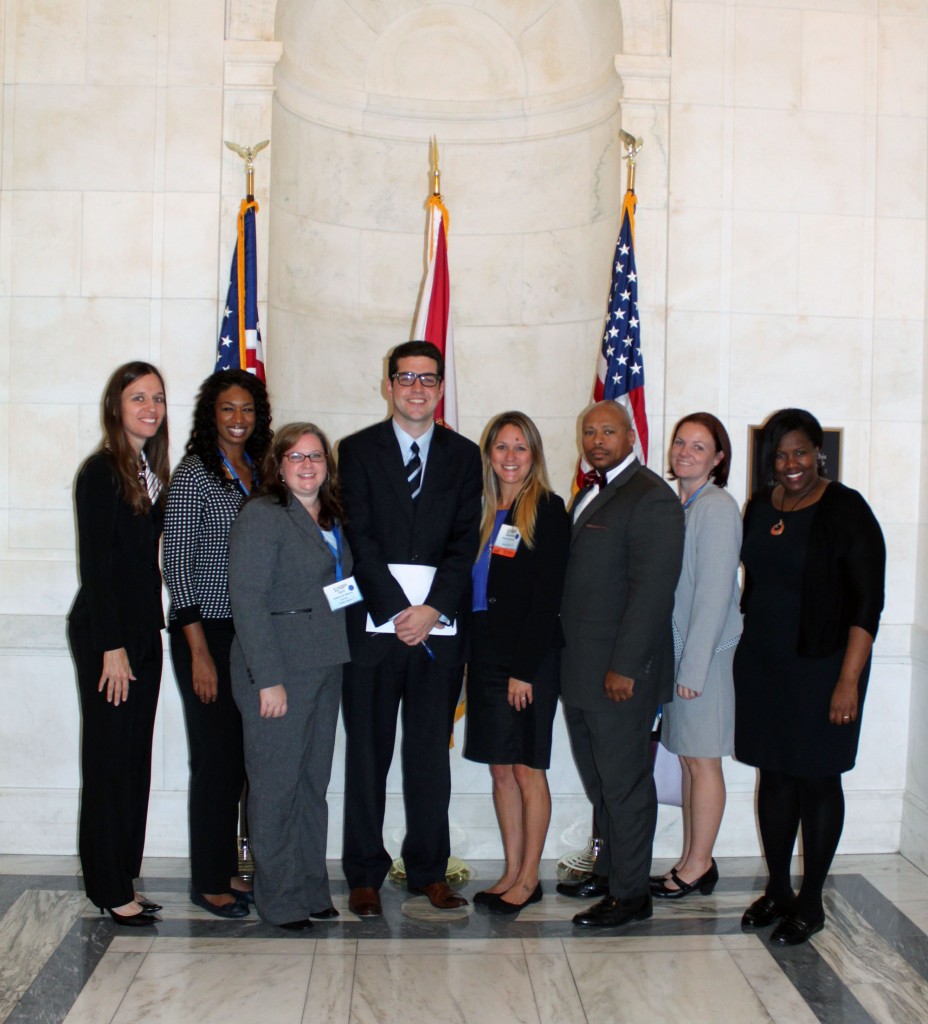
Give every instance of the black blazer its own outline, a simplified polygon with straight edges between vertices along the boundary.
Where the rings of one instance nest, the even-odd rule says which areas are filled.
[[[491,554],[487,584],[487,624],[492,653],[509,666],[511,676],[532,684],[542,660],[550,649],[563,647],[564,641],[559,614],[570,539],[570,523],[563,500],[551,492],[539,502],[535,525],[534,548],[529,549],[523,540],[512,558]],[[511,509],[504,522],[512,525]]]
[[[89,631],[94,648],[100,651],[116,650],[163,628],[162,583],[159,565],[159,543],[163,525],[163,506],[159,500],[146,515],[137,516],[122,496],[120,483],[112,457],[104,452],[98,452],[88,458],[79,471],[75,491],[81,585],[69,615],[71,623]]]
[[[391,419],[376,424],[342,440],[339,447],[339,467],[347,519],[346,530],[354,557],[354,572],[365,601],[347,608],[348,634],[353,662],[370,666],[382,660],[395,637],[365,632],[368,611],[376,625],[381,625],[409,606],[409,601],[387,567],[389,563],[433,565],[437,570],[426,602],[450,620],[459,620],[457,637],[443,637],[437,632],[428,642],[438,660],[463,661],[466,617],[469,611],[471,572],[478,543],[482,473],[479,449],[473,442],[442,426],[435,426],[426,465],[422,489],[415,503],[410,496],[405,469]]]
[[[635,680],[635,693],[656,705],[672,698],[674,668],[672,621],[675,588],[680,574],[684,540],[684,515],[678,497],[662,479],[635,460],[595,496],[574,521],[561,612],[566,642],[561,663],[561,697],[567,705],[591,711],[613,709],[617,706],[605,695],[604,678],[608,669]],[[577,502],[587,493],[580,491]]]

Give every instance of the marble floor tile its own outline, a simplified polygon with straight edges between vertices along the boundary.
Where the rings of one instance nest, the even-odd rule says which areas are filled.
[[[587,1019],[567,957],[563,953],[553,954],[526,954],[526,961],[540,1024],[586,1024]]]
[[[115,952],[109,951],[103,958],[76,1000],[66,1018],[64,1024],[102,1024],[113,1020],[126,993],[132,984],[145,958],[144,953],[132,952]]]
[[[529,972],[523,955],[478,954],[468,955],[405,955],[364,957],[363,969],[360,956],[354,978],[350,1024],[381,1024],[385,1021],[401,1021],[405,1024],[476,1024],[480,1022],[506,1022],[510,1024],[537,1024],[538,1016]]]
[[[569,962],[589,1024],[639,1024],[646,1021],[685,1021],[689,1024],[717,1024],[721,1021],[736,1021],[740,1024],[769,1024],[770,1017],[760,999],[727,951],[627,953],[620,957],[581,953],[568,953]]]
[[[2,854],[0,858],[0,875],[59,875],[76,876],[80,870],[80,862],[78,856],[49,856]]]
[[[928,899],[924,900],[904,900],[896,901],[896,905],[922,932],[928,932]]]
[[[4,1020],[31,985],[80,915],[87,901],[82,893],[41,890],[25,890],[5,914],[0,923],[0,1021]]]
[[[757,938],[753,940],[754,949],[750,949],[743,945],[733,948],[725,938],[724,943],[729,950],[733,960],[769,1015],[774,1024],[818,1024],[818,1018],[799,993],[780,969],[775,961]]]
[[[352,953],[314,957],[301,1024],[352,1024],[352,992],[354,980],[356,958]]]
[[[248,954],[152,953],[146,956],[112,1020],[112,1024],[227,1024],[232,1018],[266,1024],[300,1024],[303,1015],[312,961],[298,955],[256,956]]]

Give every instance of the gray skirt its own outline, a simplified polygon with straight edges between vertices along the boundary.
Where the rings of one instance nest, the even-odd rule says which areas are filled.
[[[736,645],[717,652],[712,657],[702,693],[692,700],[685,700],[675,695],[672,702],[663,706],[661,732],[661,742],[672,753],[692,757],[718,757],[731,755],[734,751],[734,697],[733,664]]]

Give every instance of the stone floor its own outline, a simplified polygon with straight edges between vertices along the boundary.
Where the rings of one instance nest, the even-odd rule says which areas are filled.
[[[611,933],[589,934],[571,926],[578,904],[554,893],[553,864],[546,864],[545,899],[512,919],[491,916],[472,907],[444,914],[390,884],[383,889],[384,917],[361,921],[346,911],[347,889],[333,867],[333,897],[342,917],[299,935],[263,926],[254,914],[236,923],[219,920],[192,906],[187,899],[186,860],[146,860],[143,890],[164,906],[163,923],[141,931],[119,928],[89,905],[81,889],[76,858],[0,856],[0,1023],[201,1024],[240,1022],[251,1024],[577,1024],[737,1022],[925,1024],[928,1013],[928,877],[899,855],[838,857],[826,891],[828,926],[806,946],[785,950],[771,948],[766,933],[742,934],[739,915],[762,886],[762,864],[753,858],[720,860],[721,881],[713,895],[656,907],[653,919]],[[495,880],[498,864],[479,862],[464,892],[470,894]]]

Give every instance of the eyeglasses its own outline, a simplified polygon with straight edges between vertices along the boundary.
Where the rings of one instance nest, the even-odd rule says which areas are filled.
[[[292,464],[301,464],[304,460],[308,460],[314,463],[318,463],[324,461],[326,457],[324,452],[320,451],[315,451],[307,453],[297,452],[292,452],[286,455],[285,459]]]
[[[412,387],[418,378],[423,387],[430,388],[436,387],[442,379],[440,375],[435,373],[417,373],[409,371],[393,373],[393,378],[403,387]]]

